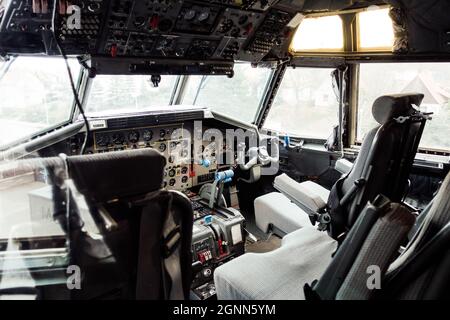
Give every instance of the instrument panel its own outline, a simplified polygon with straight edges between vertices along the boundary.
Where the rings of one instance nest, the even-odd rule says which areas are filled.
[[[166,159],[166,165],[164,173],[164,188],[172,190],[176,190],[183,191],[202,184],[213,181],[216,170],[222,166],[218,164],[217,157],[218,151],[214,142],[200,140],[198,147],[193,140],[193,127],[191,123],[182,124],[165,125],[146,127],[141,127],[128,129],[108,130],[95,131],[93,134],[93,146],[86,151],[89,153],[100,153],[145,148],[154,148],[163,154]],[[194,162],[194,153],[198,154],[203,163],[198,163]],[[224,150],[228,148],[225,143],[223,146]]]

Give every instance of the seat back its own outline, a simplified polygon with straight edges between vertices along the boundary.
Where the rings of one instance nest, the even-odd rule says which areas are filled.
[[[419,106],[423,98],[423,94],[403,94],[399,95],[382,96],[373,103],[372,114],[379,125],[368,132],[361,147],[359,154],[351,171],[334,185],[331,191],[329,201],[330,212],[332,219],[330,230],[331,236],[336,238],[341,234],[349,230],[368,201],[374,200],[377,195],[382,194],[395,202],[400,202],[405,196],[408,178],[425,124],[426,118],[413,107]]]
[[[373,203],[369,203],[354,225],[336,253],[332,261],[320,279],[311,286],[305,286],[305,293],[308,299],[406,299],[410,300],[433,299],[450,299],[450,226],[450,173],[443,183],[428,213],[413,237],[402,254],[398,256],[398,250],[415,220],[413,216],[405,206],[393,203],[383,196],[378,196]],[[379,287],[373,287],[367,286],[373,271],[378,267]]]
[[[109,298],[146,299],[187,299],[189,295],[191,260],[190,250],[193,218],[192,208],[188,199],[182,194],[161,190],[163,178],[165,159],[159,152],[150,149],[67,157],[68,172],[77,190],[82,193],[99,230],[99,234],[93,236],[82,229],[70,231],[72,259],[71,263],[79,266],[83,274],[81,289],[71,292],[71,299]]]
[[[373,297],[375,293],[367,284],[369,272],[377,272],[381,282],[381,277],[388,268],[393,256],[407,235],[414,223],[415,217],[404,205],[393,203],[387,198],[380,195],[373,202],[369,202],[349,232],[346,238],[339,247],[332,260],[319,281],[315,282],[312,287],[305,286],[305,295],[311,299],[331,300],[335,299],[342,300],[369,299]]]
[[[450,174],[448,174],[434,199],[431,207],[420,226],[400,257],[391,264],[387,274],[387,281],[382,297],[402,299],[450,299],[450,249],[449,245],[450,241]]]

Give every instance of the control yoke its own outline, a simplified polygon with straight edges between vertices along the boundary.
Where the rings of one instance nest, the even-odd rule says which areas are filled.
[[[241,170],[249,170],[254,166],[258,164],[262,166],[268,165],[272,163],[279,163],[279,141],[278,137],[271,137],[267,138],[261,139],[259,147],[251,147],[248,151],[247,155],[249,159],[245,164],[245,149],[246,147],[245,142],[241,142],[238,146],[238,158]],[[267,147],[267,143],[262,143],[263,140],[270,141],[271,151],[272,155],[269,154]]]

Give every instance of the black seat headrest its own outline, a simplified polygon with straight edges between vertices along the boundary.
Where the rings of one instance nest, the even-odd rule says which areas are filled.
[[[378,123],[382,125],[394,118],[401,116],[407,116],[412,114],[416,112],[412,105],[420,106],[424,96],[423,94],[415,93],[409,93],[407,94],[386,95],[378,98],[375,101],[372,108],[372,113],[374,118]]]
[[[166,160],[162,154],[153,149],[139,149],[141,150],[122,151],[106,153],[76,156],[72,156],[67,159],[69,174],[78,190],[84,195],[94,201],[102,202],[117,198],[140,195],[155,191],[161,188],[163,182],[164,168],[166,164]]]

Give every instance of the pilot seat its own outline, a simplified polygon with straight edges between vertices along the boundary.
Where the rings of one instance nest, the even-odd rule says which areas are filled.
[[[309,181],[299,183],[285,174],[280,175],[275,178],[274,187],[282,193],[273,192],[257,198],[254,202],[256,224],[264,232],[272,231],[281,236],[311,224],[310,220],[321,229],[328,229],[331,236],[335,238],[348,231],[367,202],[374,199],[378,194],[382,194],[394,201],[401,201],[406,193],[408,177],[426,121],[428,117],[417,110],[423,98],[423,94],[402,94],[382,96],[375,100],[372,109],[372,114],[378,125],[367,133],[355,162],[350,171],[337,181],[330,191],[315,182]]]

